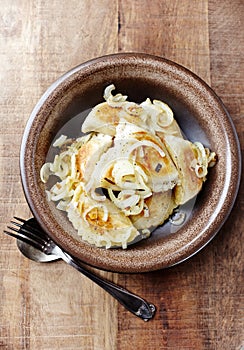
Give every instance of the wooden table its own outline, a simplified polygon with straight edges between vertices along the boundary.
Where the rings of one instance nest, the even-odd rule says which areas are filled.
[[[244,41],[244,4],[242,0],[150,0],[68,0],[36,1],[26,0],[0,0],[0,75],[1,81],[0,100],[1,126],[0,163],[1,233],[14,215],[26,218],[31,216],[22,191],[19,170],[19,149],[25,124],[32,109],[42,94],[53,81],[69,69],[91,58],[114,52],[137,51],[159,55],[175,61],[190,69],[206,81],[222,99],[231,115],[240,139],[242,151],[244,147],[243,103],[244,73],[243,57]],[[207,247],[188,261],[170,269],[144,274],[117,274],[97,272],[158,305],[154,319],[146,323],[133,316],[101,289],[62,262],[47,265],[34,263],[21,256],[14,240],[2,234],[0,250],[0,350],[30,349],[35,350],[53,349],[112,350],[145,349],[149,350],[168,349],[174,350],[197,349],[241,350],[244,346],[243,317],[243,256],[242,244],[244,224],[243,181],[235,206],[229,218],[217,236]]]

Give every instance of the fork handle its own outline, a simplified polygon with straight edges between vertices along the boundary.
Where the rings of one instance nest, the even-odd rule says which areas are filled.
[[[149,303],[140,297],[113,283],[102,278],[83,267],[79,261],[75,259],[65,252],[62,251],[61,258],[67,263],[72,266],[87,277],[113,296],[116,299],[129,311],[138,317],[146,321],[150,320],[154,315],[156,308],[154,305]]]

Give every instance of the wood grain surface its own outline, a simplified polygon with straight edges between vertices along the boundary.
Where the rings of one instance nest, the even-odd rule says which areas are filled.
[[[27,218],[31,215],[22,191],[19,170],[19,151],[23,130],[34,105],[52,82],[69,69],[91,58],[115,52],[137,51],[159,55],[175,61],[190,69],[210,84],[223,101],[231,115],[239,137],[242,151],[244,147],[243,103],[244,89],[244,4],[242,0],[113,0],[59,0],[48,1],[40,0],[0,0],[0,77],[1,81],[0,100],[0,228],[1,234],[0,257],[0,350],[45,350],[49,349],[116,350],[144,349],[151,350],[165,349],[176,350],[195,349],[244,350],[243,259],[244,206],[243,197],[243,181],[234,207],[227,221],[212,242],[193,258],[173,268],[145,274],[116,274],[100,271],[98,273],[147,299],[157,305],[157,312],[153,320],[144,322],[134,317],[102,290],[73,269],[62,262],[47,264],[37,264],[21,256],[14,240],[2,233],[14,215]]]

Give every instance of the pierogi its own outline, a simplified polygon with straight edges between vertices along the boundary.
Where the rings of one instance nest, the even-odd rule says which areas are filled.
[[[83,124],[81,130],[83,134],[80,138],[72,140],[63,135],[55,141],[54,146],[59,147],[61,151],[55,157],[53,162],[44,163],[40,173],[41,180],[46,183],[51,175],[55,175],[60,179],[50,188],[46,190],[49,200],[57,202],[57,208],[66,212],[69,219],[83,240],[99,247],[118,247],[127,248],[128,244],[134,243],[149,236],[156,227],[163,224],[178,206],[187,202],[199,193],[208,173],[208,168],[216,163],[216,155],[198,141],[194,143],[185,139],[170,107],[162,101],[147,99],[140,104],[128,101],[126,96],[119,94],[113,95],[114,85],[109,85],[104,92],[105,101],[94,107],[88,115]]]

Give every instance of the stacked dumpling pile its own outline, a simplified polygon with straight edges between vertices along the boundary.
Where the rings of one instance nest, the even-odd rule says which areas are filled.
[[[45,163],[41,170],[41,178],[43,182],[47,182],[50,175],[56,175],[60,179],[47,193],[50,200],[58,202],[57,208],[66,211],[69,219],[77,230],[82,239],[99,247],[103,246],[107,248],[121,246],[125,249],[128,244],[149,236],[153,229],[162,224],[172,213],[175,208],[193,198],[200,191],[207,174],[209,166],[213,166],[216,161],[216,155],[198,142],[192,143],[184,138],[169,106],[161,101],[148,99],[140,104],[127,101],[127,97],[120,94],[113,95],[114,86],[110,85],[105,90],[104,95],[105,101],[92,109],[82,126],[82,132],[87,134],[75,140],[71,140],[64,136],[55,141],[54,146],[60,147],[60,153],[56,155],[53,163]]]

